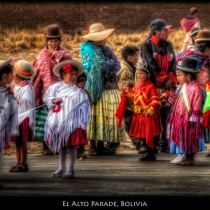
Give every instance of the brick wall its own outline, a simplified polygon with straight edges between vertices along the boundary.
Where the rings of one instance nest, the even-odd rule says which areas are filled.
[[[196,6],[201,11],[200,16],[201,26],[204,27],[210,28],[210,3],[184,3],[180,2],[166,3],[152,3],[134,2],[136,3],[120,2],[107,3],[105,2],[94,3],[60,2],[36,2],[29,3],[25,2],[13,3],[0,2],[0,27],[9,27],[32,28],[39,26],[45,26],[52,23],[56,23],[60,24],[62,28],[68,31],[75,30],[84,30],[89,25],[96,22],[102,22],[107,27],[116,27],[119,32],[134,31],[147,28],[151,20],[157,18],[163,18],[175,26],[173,27],[180,27],[179,22],[182,17],[189,13],[189,7]]]

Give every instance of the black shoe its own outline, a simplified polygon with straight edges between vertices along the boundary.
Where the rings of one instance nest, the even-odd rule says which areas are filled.
[[[156,161],[156,156],[154,155],[147,154],[142,157],[140,159],[139,157],[139,161]]]
[[[146,153],[148,149],[147,146],[141,146],[139,150],[138,149],[138,154],[145,154]]]

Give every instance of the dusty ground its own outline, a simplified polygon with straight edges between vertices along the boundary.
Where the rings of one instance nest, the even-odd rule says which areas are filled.
[[[36,142],[29,142],[27,143],[28,149],[28,154],[41,154],[42,152],[42,142],[34,141]],[[12,142],[9,149],[5,151],[5,155],[14,155],[15,153],[15,144],[13,143]],[[127,146],[120,146],[122,145],[118,146],[117,151],[128,151],[133,149]],[[88,150],[88,146],[86,146],[86,150]]]

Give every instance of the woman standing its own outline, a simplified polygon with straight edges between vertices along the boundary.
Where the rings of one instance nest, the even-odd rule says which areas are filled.
[[[85,72],[87,73],[87,80],[86,87],[91,94],[93,105],[92,103],[91,116],[92,118],[89,124],[87,132],[90,143],[89,155],[108,154],[115,154],[115,150],[118,145],[123,139],[123,128],[118,130],[117,124],[117,120],[115,117],[115,112],[120,100],[120,95],[118,90],[116,73],[120,70],[120,63],[116,56],[113,52],[106,44],[106,39],[114,33],[115,29],[107,29],[100,23],[96,23],[91,25],[87,34],[82,38],[84,41],[81,46],[81,57]],[[107,147],[104,146],[103,142],[107,142]]]
[[[37,56],[33,64],[36,71],[36,75],[33,79],[35,98],[35,103],[36,107],[43,105],[43,97],[45,93],[49,86],[61,80],[53,74],[53,69],[56,64],[64,60],[71,59],[72,57],[69,51],[61,46],[61,41],[62,33],[59,26],[55,24],[47,26],[46,34],[45,32],[44,36],[46,39],[46,45],[40,52]],[[43,154],[45,155],[52,154],[44,142],[44,125],[49,111],[46,106],[39,108],[35,113],[35,140],[43,140]]]

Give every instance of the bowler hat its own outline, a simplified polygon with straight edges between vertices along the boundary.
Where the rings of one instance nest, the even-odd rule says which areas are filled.
[[[200,71],[197,69],[197,65],[198,61],[195,58],[187,56],[185,57],[180,61],[178,63],[176,67],[176,68],[181,70],[185,72],[193,73],[197,73]]]
[[[46,29],[46,33],[43,35],[47,38],[60,38],[63,34],[60,30],[60,29],[59,25],[55,24],[51,24],[53,25],[48,25]]]
[[[210,41],[210,31],[208,30],[200,30],[197,35],[196,40],[195,38],[195,43],[206,41]]]

